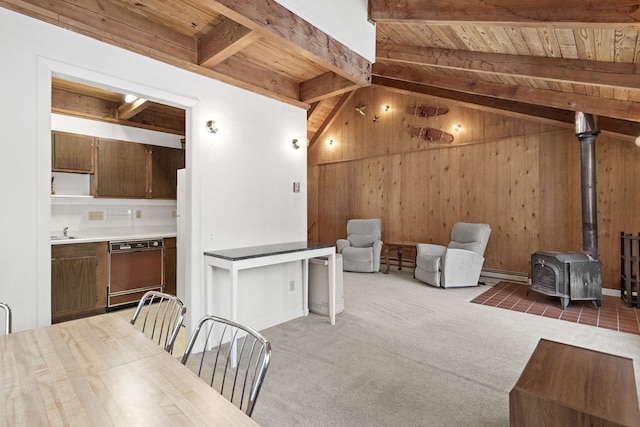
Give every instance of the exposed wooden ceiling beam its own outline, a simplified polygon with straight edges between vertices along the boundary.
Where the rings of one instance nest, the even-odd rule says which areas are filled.
[[[181,20],[169,18],[159,21],[154,19],[165,14],[168,7],[164,5],[158,10],[147,10],[144,3],[108,1],[74,2],[64,0],[0,0],[1,6],[94,38],[208,77],[307,109],[309,103],[299,100],[299,81],[295,82],[296,88],[292,90],[289,83],[277,77],[276,73],[263,69],[262,74],[274,77],[265,82],[247,78],[246,73],[236,69],[230,74],[229,55],[260,37],[266,38],[294,56],[306,59],[322,68],[335,73],[352,82],[357,87],[370,85],[371,75],[371,63],[341,43],[273,1],[256,2],[251,0],[191,0],[188,6],[199,11],[193,34],[189,35],[184,26],[173,28]],[[198,37],[206,33],[204,16],[217,16],[210,24],[221,19],[220,13],[251,31],[237,40],[227,39],[226,45],[214,46],[211,40],[215,35],[202,39],[199,52]],[[256,74],[258,67],[254,65],[249,74]],[[198,57],[200,52],[200,61],[208,67],[201,66]],[[209,69],[214,64],[219,64],[213,69]]]
[[[567,83],[593,85],[616,88],[627,88],[640,89],[640,64],[581,60],[519,55],[512,55],[456,50],[451,50],[427,47],[400,45],[383,44],[377,47],[377,58],[402,63],[407,63],[495,74],[506,75],[513,77],[544,79]]]
[[[322,135],[328,127],[332,124],[334,120],[344,107],[353,97],[357,90],[348,93],[344,93],[334,108],[324,121],[310,140],[309,142],[308,149],[312,148]]]
[[[217,11],[268,39],[275,40],[286,45],[298,54],[321,65],[361,86],[369,85],[371,81],[371,66],[370,62],[317,28],[302,19],[274,1],[236,0],[196,0],[202,7]]]
[[[230,19],[226,19],[206,34],[198,39],[198,64],[208,68],[212,68],[251,44],[259,39],[261,36],[257,33],[245,27]]]
[[[232,57],[217,65],[215,71],[235,80],[244,82],[246,87],[256,93],[270,93],[272,97],[284,101],[292,99],[299,99],[299,84],[276,72],[267,70],[243,59],[236,57]]]
[[[126,8],[109,1],[101,2],[70,2],[63,0],[0,0],[0,5],[33,17],[94,38],[110,44],[122,47],[141,54],[165,61],[186,61],[192,63],[196,63],[196,40],[173,29],[145,17]]]
[[[328,72],[314,78],[301,83],[300,86],[300,100],[304,102],[312,103],[326,98],[334,96],[357,89],[361,85],[356,85],[350,80],[344,78],[332,72]]]
[[[313,103],[312,103],[307,111],[307,122],[312,117],[315,111],[317,111],[317,107],[319,106],[322,101],[317,101]]]
[[[476,79],[465,79],[457,77],[439,75],[396,65],[391,65],[376,63],[372,74],[382,77],[427,85],[455,91],[505,99],[519,102],[536,104],[549,107],[574,111],[579,111],[626,120],[640,121],[640,102],[624,101],[613,99],[602,98],[573,93],[568,93],[504,84],[494,83]]]
[[[123,120],[127,120],[149,107],[151,104],[148,100],[141,98],[136,98],[133,102],[129,103],[123,103],[118,106],[116,114],[118,119]]]
[[[463,104],[471,108],[479,108],[507,115],[511,115],[523,118],[535,117],[549,123],[571,127],[575,125],[575,112],[571,111],[509,100],[460,92],[414,83],[380,77],[373,75],[373,84],[383,86],[388,89],[402,93],[419,93],[444,99]],[[603,131],[634,138],[640,134],[640,126],[639,122],[611,118],[600,116],[600,124]]]
[[[370,18],[377,22],[390,21],[419,21],[432,23],[460,21],[511,24],[533,22],[586,24],[591,23],[618,25],[628,24],[633,25],[640,23],[640,8],[637,0],[595,1],[573,0],[565,0],[560,3],[555,0],[494,0],[488,1],[472,0],[370,0]]]

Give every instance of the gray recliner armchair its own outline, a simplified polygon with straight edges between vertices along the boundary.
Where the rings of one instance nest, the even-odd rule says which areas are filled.
[[[450,243],[446,246],[430,244],[417,244],[417,249],[415,277],[419,280],[433,286],[447,288],[477,286],[484,261],[484,253],[492,230],[488,224],[478,224],[458,222],[453,226]]]
[[[343,268],[344,271],[358,272],[377,272],[380,268],[380,260],[382,247],[383,243],[381,239],[381,219],[350,219],[347,224],[347,239],[337,239],[337,249],[338,253],[342,254]]]

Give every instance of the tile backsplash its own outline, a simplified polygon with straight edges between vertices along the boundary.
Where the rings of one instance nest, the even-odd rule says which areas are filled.
[[[91,232],[106,231],[113,229],[124,230],[145,227],[176,228],[176,219],[177,205],[175,200],[137,199],[117,199],[95,198],[89,195],[89,175],[84,174],[52,173],[54,194],[51,198],[51,231],[52,235],[60,233],[65,227],[69,227],[69,233],[81,231],[87,231]]]
[[[53,196],[51,210],[51,231],[53,235],[68,226],[70,233],[81,230],[104,231],[111,229],[135,229],[141,227],[157,227],[170,228],[176,226],[176,202],[172,200],[160,200],[116,199],[95,199],[91,197],[59,197]]]

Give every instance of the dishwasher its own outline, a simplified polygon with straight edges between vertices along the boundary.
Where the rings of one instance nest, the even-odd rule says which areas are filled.
[[[164,286],[163,261],[163,239],[152,240],[118,241],[109,243],[108,270],[108,296],[107,309],[137,303],[145,292],[151,290],[162,291]]]

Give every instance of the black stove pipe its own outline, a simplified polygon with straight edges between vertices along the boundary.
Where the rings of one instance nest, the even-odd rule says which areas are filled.
[[[600,132],[599,121],[598,116],[593,115],[580,112],[576,112],[575,122],[576,128],[576,133],[581,145],[581,176],[582,198],[583,251],[589,255],[594,259],[598,259],[597,214],[596,191],[596,153],[595,144],[597,136]]]

